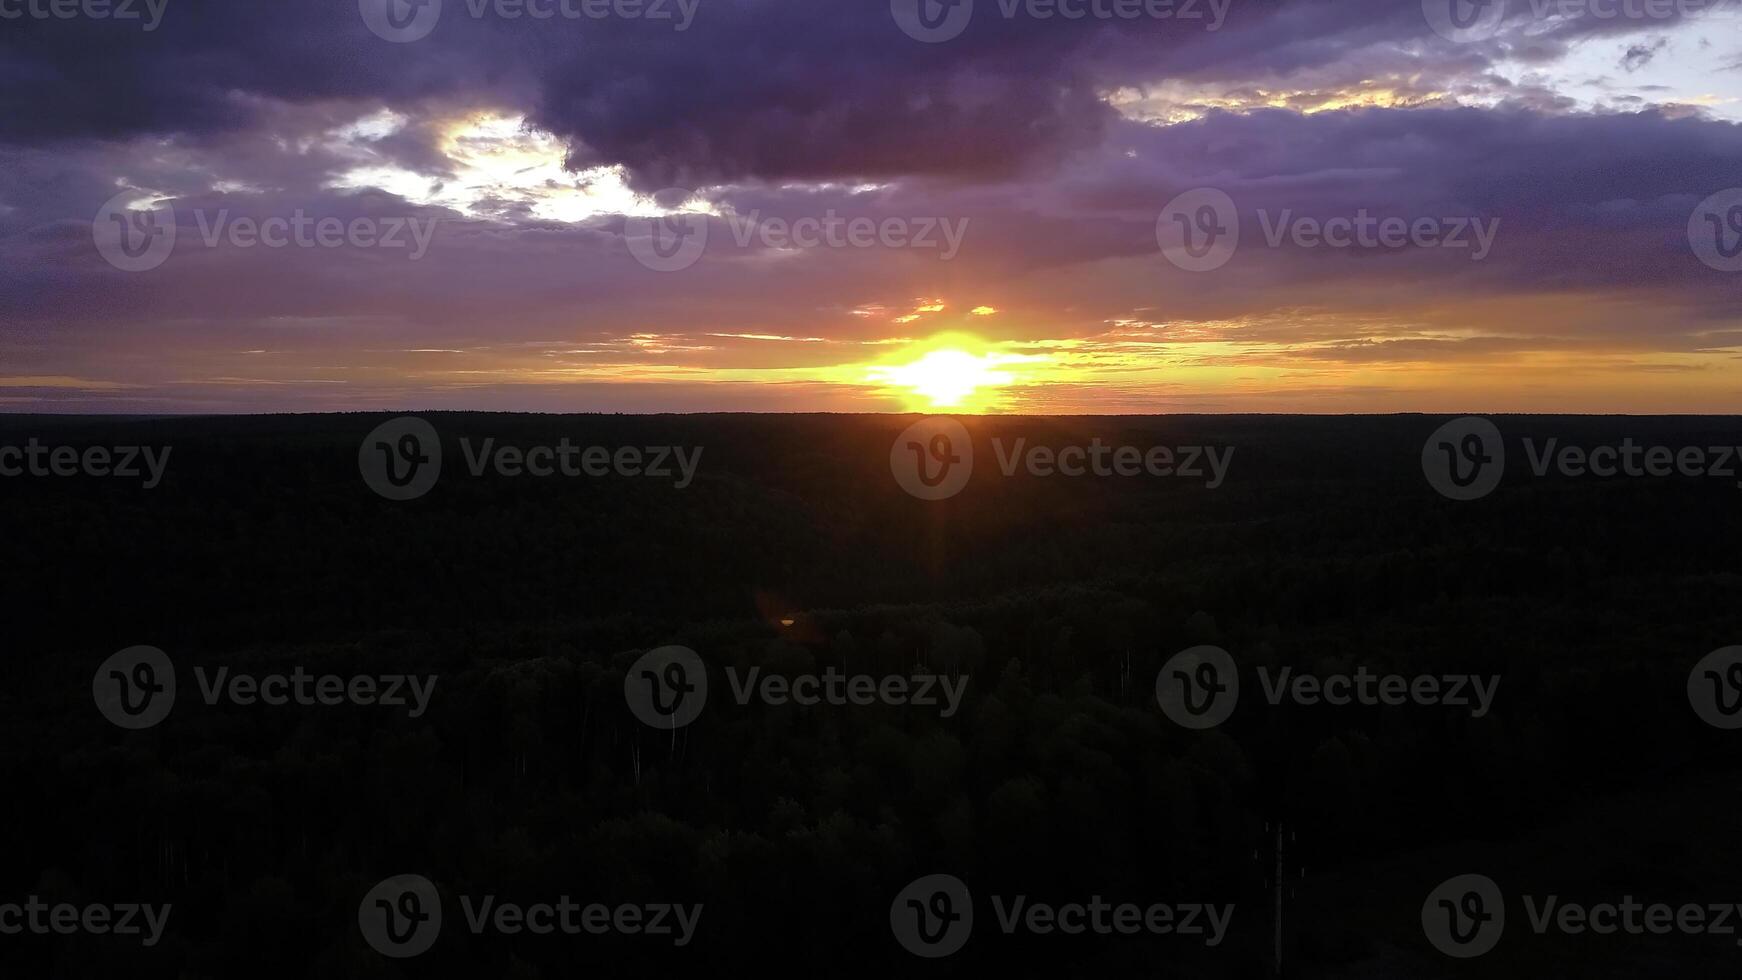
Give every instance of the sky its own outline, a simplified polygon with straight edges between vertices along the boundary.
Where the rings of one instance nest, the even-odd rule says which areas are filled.
[[[1742,393],[1742,0],[901,0],[0,0],[0,411],[168,413],[469,409],[559,412],[1407,412],[1736,413]]]

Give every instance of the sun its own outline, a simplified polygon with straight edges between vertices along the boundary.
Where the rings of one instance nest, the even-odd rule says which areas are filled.
[[[873,374],[890,385],[907,389],[927,402],[928,407],[945,408],[959,407],[980,388],[1009,384],[1011,376],[990,366],[988,360],[959,350],[933,350],[912,363],[873,370]]]
[[[961,348],[973,345],[972,339],[954,334],[935,339],[919,349],[904,352],[895,363],[876,365],[867,368],[867,378],[885,387],[898,390],[908,410],[943,410],[978,413],[995,408],[1005,389],[1018,381],[1010,366],[1033,358],[1020,355],[991,352],[976,354]]]

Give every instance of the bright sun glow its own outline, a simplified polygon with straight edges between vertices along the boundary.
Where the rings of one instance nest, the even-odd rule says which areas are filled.
[[[910,351],[902,362],[872,366],[867,369],[867,378],[885,387],[900,390],[909,410],[946,409],[961,412],[984,412],[995,407],[1002,389],[1018,382],[1009,366],[1038,358],[1021,355],[990,352],[976,355],[952,345],[934,346],[915,359]],[[958,338],[938,338],[932,344],[947,343]]]

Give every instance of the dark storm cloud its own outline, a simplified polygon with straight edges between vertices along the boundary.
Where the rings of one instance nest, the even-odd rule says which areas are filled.
[[[1106,90],[1170,79],[1235,81],[1313,74],[1323,83],[1354,82],[1379,70],[1433,81],[1477,77],[1499,53],[1551,58],[1584,34],[1661,29],[1666,22],[1566,18],[1537,22],[1527,0],[1515,2],[1511,29],[1482,44],[1454,45],[1429,31],[1419,3],[1390,0],[1232,0],[1224,23],[1170,19],[1100,20],[1036,19],[1019,7],[1006,19],[1001,0],[980,0],[968,30],[945,44],[920,44],[897,29],[886,3],[853,0],[703,0],[689,29],[638,19],[473,17],[467,0],[446,0],[442,19],[429,38],[406,44],[387,43],[367,30],[355,0],[170,0],[161,24],[149,33],[120,21],[15,19],[0,23],[0,141],[27,144],[64,140],[217,134],[260,126],[272,102],[368,101],[401,106],[430,100],[497,101],[571,141],[574,164],[624,163],[642,188],[756,178],[884,177],[911,174],[993,177],[1056,164],[1073,149],[1094,142],[1115,117],[1099,96]]]
[[[296,103],[348,99],[409,101],[433,95],[453,96],[506,84],[518,62],[501,45],[509,41],[490,31],[457,32],[453,44],[433,39],[425,45],[390,45],[367,31],[355,0],[167,0],[161,22],[149,32],[130,21],[19,17],[0,24],[0,141],[28,143],[83,138],[119,140],[144,135],[210,134],[257,125],[266,99]]]

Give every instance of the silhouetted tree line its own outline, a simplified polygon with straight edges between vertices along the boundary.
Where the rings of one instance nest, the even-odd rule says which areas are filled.
[[[1605,871],[1712,895],[1735,862],[1572,828],[1661,791],[1716,801],[1736,771],[1738,741],[1697,721],[1683,693],[1692,661],[1742,637],[1739,490],[1707,481],[1508,480],[1490,499],[1457,504],[1433,494],[1417,465],[1429,418],[1209,417],[973,420],[979,437],[1237,446],[1226,486],[1150,479],[1002,478],[988,449],[965,493],[933,504],[907,497],[888,475],[888,443],[909,419],[814,416],[563,417],[430,413],[439,432],[509,441],[704,446],[699,479],[684,491],[653,479],[474,479],[450,441],[442,480],[426,498],[396,504],[373,495],[356,475],[356,442],[381,416],[3,421],[0,437],[174,446],[160,489],[87,479],[0,481],[0,521],[12,558],[0,568],[13,633],[0,684],[9,848],[0,849],[0,895],[174,902],[177,916],[163,944],[147,951],[120,940],[0,938],[21,976],[237,977],[668,976],[690,971],[819,976],[1269,976],[1271,958],[1266,823],[1286,821],[1303,877],[1289,940],[1292,976],[1324,976],[1411,942],[1422,890],[1403,889],[1379,921],[1322,900],[1380,866],[1387,884],[1437,877],[1446,850],[1554,835],[1564,849],[1602,851]],[[423,873],[458,895],[704,903],[699,938],[685,949],[637,938],[472,937],[454,906],[434,954],[391,962],[366,947],[355,929],[357,899],[383,876]],[[944,870],[982,896],[1240,903],[1230,941],[1214,951],[1181,939],[1002,936],[987,901],[966,951],[944,962],[916,961],[890,939],[887,905],[908,880]],[[204,705],[192,667],[439,675],[431,710]],[[1270,707],[1252,673],[1259,665],[1302,672],[1501,674],[1496,707],[1482,719],[1451,707]],[[725,670],[943,675],[968,679],[963,709],[736,704]],[[181,694],[168,721],[142,733],[116,730],[90,704],[91,671],[108,653],[137,643],[162,647],[177,663]],[[1220,729],[1186,732],[1157,709],[1155,674],[1171,654],[1199,642],[1224,646],[1243,667],[1241,707]],[[710,667],[710,702],[697,722],[674,733],[647,728],[624,705],[624,673],[640,652],[669,642],[693,647]],[[1513,429],[1716,445],[1723,420],[1531,418]]]

